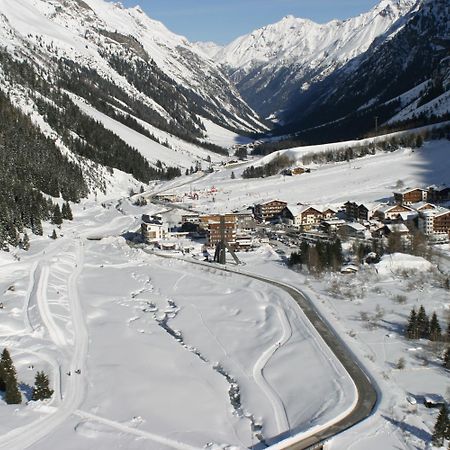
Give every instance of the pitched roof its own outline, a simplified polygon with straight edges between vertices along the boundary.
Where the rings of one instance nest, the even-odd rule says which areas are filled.
[[[421,201],[423,202],[418,202],[410,204],[409,207],[413,209],[418,210],[424,207],[425,206],[430,205],[434,210],[436,207],[436,206],[428,202],[425,202]]]
[[[377,211],[382,213],[386,213],[395,208],[399,208],[398,207],[406,209],[408,211],[413,211],[413,209],[407,206],[403,205],[399,205],[395,204],[397,205],[387,205],[378,209],[377,210]]]
[[[418,190],[425,192],[427,192],[427,190],[422,188],[416,187],[414,188],[407,188],[403,190],[393,192],[395,193],[393,194],[399,194],[404,195],[411,192]]]
[[[313,206],[309,205],[288,205],[287,208],[291,213],[294,217],[296,217],[301,214],[302,214],[310,209],[312,209],[320,213],[322,213],[323,212],[319,209]]]
[[[409,232],[409,231],[408,227],[404,224],[389,224],[385,226],[392,232],[405,233]]]

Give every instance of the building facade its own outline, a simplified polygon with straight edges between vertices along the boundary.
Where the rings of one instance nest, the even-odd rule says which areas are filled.
[[[347,218],[351,220],[357,221],[362,220],[368,220],[370,219],[369,210],[364,204],[358,204],[354,202],[349,201],[344,205]]]
[[[255,205],[254,210],[254,214],[257,219],[263,221],[268,221],[278,217],[287,205],[287,202],[276,200],[273,200],[266,202]]]
[[[224,237],[227,243],[232,246],[235,244],[237,231],[237,218],[235,214],[226,214],[224,215],[210,215],[200,216],[200,226],[207,231],[207,246],[213,247],[222,240],[222,229],[221,222],[223,217],[224,225]]]
[[[397,204],[404,205],[409,205],[415,203],[422,202],[426,202],[428,199],[428,191],[420,188],[416,188],[398,192],[394,192],[394,199]]]

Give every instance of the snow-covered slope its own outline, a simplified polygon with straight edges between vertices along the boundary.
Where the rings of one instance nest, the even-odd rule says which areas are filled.
[[[221,62],[226,66],[244,98],[261,113],[268,115],[275,111],[284,109],[290,97],[300,90],[307,90],[310,84],[325,77],[349,61],[367,50],[376,38],[386,33],[396,21],[417,5],[417,0],[383,0],[370,11],[357,17],[342,21],[334,20],[325,24],[320,24],[304,19],[287,16],[279,22],[257,30],[248,35],[240,37],[218,52],[210,54],[216,61]]]
[[[1,31],[3,42],[11,48],[25,48],[29,50],[32,46],[46,57],[63,57],[95,70],[104,76],[112,79],[124,89],[128,88],[127,84],[110,65],[109,57],[113,54],[125,58],[138,57],[147,61],[151,60],[162,73],[195,96],[201,113],[212,115],[222,125],[226,125],[239,129],[247,129],[258,128],[257,119],[255,115],[242,100],[236,90],[218,68],[183,37],[170,32],[163,24],[150,18],[138,7],[126,9],[118,3],[110,3],[100,0],[4,0],[0,3]]]
[[[450,60],[449,56],[450,30],[448,18],[450,14],[450,6],[447,0],[427,0],[416,10],[403,17],[404,26],[393,34],[390,29],[390,38],[380,43],[374,43],[364,54],[357,58],[357,66],[352,62],[341,68],[325,79],[315,84],[305,93],[297,98],[297,102],[290,112],[292,124],[287,126],[283,132],[300,132],[299,139],[317,140],[318,135],[324,136],[328,139],[341,140],[353,137],[361,137],[374,130],[375,123],[374,118],[378,117],[380,125],[386,123],[403,122],[402,127],[414,127],[433,121],[448,120],[450,108],[449,82],[450,76]]]

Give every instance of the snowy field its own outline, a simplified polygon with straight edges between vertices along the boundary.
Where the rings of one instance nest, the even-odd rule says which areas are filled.
[[[201,192],[209,191],[214,187],[219,191],[212,196],[203,195],[191,206],[206,211],[227,211],[231,208],[236,209],[250,206],[262,200],[278,199],[294,204],[298,203],[329,204],[340,206],[349,200],[360,202],[376,203],[391,198],[393,190],[398,189],[398,182],[405,186],[427,186],[431,184],[449,184],[450,164],[450,141],[434,141],[426,144],[419,150],[400,149],[392,153],[381,153],[348,162],[311,166],[312,173],[291,177],[279,175],[263,179],[242,179],[241,174],[250,163],[236,167],[224,168],[192,184],[192,188]],[[187,192],[185,188],[179,188],[176,192]],[[317,146],[315,151],[321,151],[324,146]],[[233,171],[237,179],[230,179]]]
[[[103,207],[92,199],[74,207],[75,222],[65,222],[56,241],[48,239],[53,227],[47,226],[42,237],[33,237],[29,253],[18,250],[0,254],[0,290],[4,307],[0,312],[0,345],[11,350],[25,402],[19,406],[0,405],[0,449],[93,448],[161,449],[226,448],[246,448],[262,441],[271,445],[286,437],[332,422],[352,408],[355,400],[354,384],[290,297],[282,291],[244,277],[159,257],[128,246],[120,235],[138,229],[141,214],[161,211],[160,206],[133,207],[127,199],[110,201]],[[288,270],[270,246],[243,256],[246,265],[242,270],[275,278],[306,291],[376,381],[382,397],[372,417],[329,442],[332,450],[412,449],[425,448],[437,413],[419,404],[426,394],[448,395],[448,374],[441,367],[438,353],[425,342],[406,342],[401,332],[411,308],[423,304],[429,313],[437,311],[443,327],[450,310],[448,291],[443,290],[438,277],[424,260],[406,260],[400,256],[383,260],[376,273],[365,269],[354,277],[330,275],[317,279]],[[408,185],[448,182],[450,163],[448,142],[427,143],[421,151],[399,150],[391,154],[379,154],[351,162],[318,167],[310,174],[293,178],[273,177],[261,180],[230,179],[232,169],[238,175],[243,167],[223,169],[207,176],[195,175],[156,185],[152,189],[159,191],[170,188],[182,192],[188,187],[200,191],[216,186],[215,201],[203,194],[195,206],[201,210],[223,210],[253,204],[257,198],[277,197],[292,202],[339,203],[349,199],[372,202],[388,197],[399,179]],[[26,402],[37,370],[49,373],[55,395],[49,403]],[[399,357],[405,357],[405,369],[397,369]],[[447,259],[442,261],[441,269],[450,270]],[[125,191],[126,178],[119,177]],[[408,268],[407,276],[397,268]]]
[[[316,333],[293,300],[282,291],[240,276],[160,258],[129,247],[119,235],[126,230],[138,228],[138,209],[125,202],[122,215],[112,206],[105,209],[91,203],[74,211],[77,218],[74,224],[65,224],[58,239],[52,242],[46,237],[33,240],[30,254],[16,253],[20,261],[13,261],[12,255],[2,255],[0,270],[4,307],[0,323],[1,346],[10,348],[24,392],[28,392],[36,371],[42,369],[49,374],[55,394],[49,404],[30,403],[19,406],[2,405],[0,448],[104,448],[202,448],[208,444],[246,448],[263,440],[269,444],[312,427],[326,424],[351,408],[355,400],[355,389],[352,381]],[[105,238],[100,241],[87,240],[92,236]]]

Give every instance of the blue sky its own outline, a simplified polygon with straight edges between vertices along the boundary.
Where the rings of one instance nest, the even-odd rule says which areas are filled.
[[[368,10],[378,3],[378,0],[121,0],[125,6],[132,6],[139,5],[153,18],[162,21],[168,28],[177,33],[185,36],[192,41],[214,41],[221,44],[229,43],[235,38],[267,24],[276,22],[285,16],[291,14],[297,17],[308,18],[322,23],[335,18],[344,19],[357,15]]]

